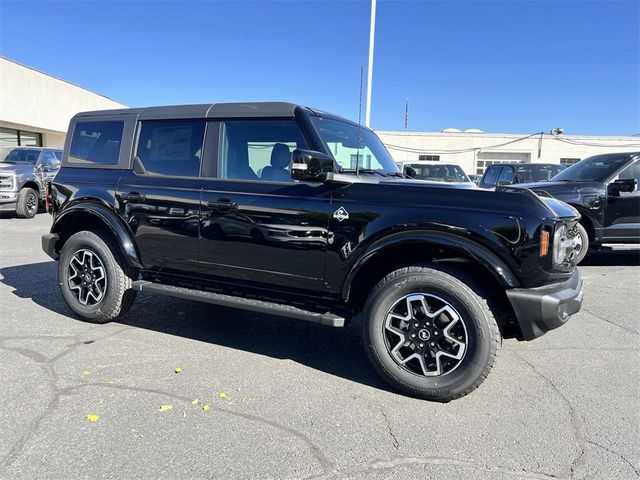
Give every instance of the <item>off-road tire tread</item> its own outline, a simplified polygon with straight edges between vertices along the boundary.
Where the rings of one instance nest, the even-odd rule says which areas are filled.
[[[471,386],[456,394],[445,397],[433,396],[429,390],[419,389],[407,384],[399,384],[398,380],[393,381],[399,388],[413,396],[425,399],[445,402],[466,396],[480,386],[487,377],[492,369],[501,347],[502,339],[498,325],[489,304],[488,296],[483,291],[474,279],[463,271],[444,264],[429,264],[422,266],[411,266],[402,268],[389,273],[375,285],[370,294],[363,310],[366,318],[370,301],[378,290],[401,275],[418,273],[429,275],[435,270],[445,275],[462,289],[467,290],[480,307],[486,317],[490,333],[490,340],[492,344],[490,348],[490,355],[481,375]],[[366,321],[362,322],[363,333],[362,337],[366,344],[366,350],[376,369],[382,371],[385,378],[390,379],[394,378],[379,359],[374,349],[368,340],[368,335],[366,331]]]
[[[99,230],[97,231],[80,231],[70,237],[65,244],[74,239],[79,239],[86,238],[94,241],[98,240],[98,245],[101,242],[111,256],[111,258],[102,258],[106,262],[113,262],[116,275],[113,279],[109,278],[108,281],[111,289],[115,284],[115,292],[111,294],[115,300],[108,310],[103,310],[102,307],[98,310],[96,317],[91,318],[80,315],[76,313],[78,317],[87,322],[100,324],[108,323],[123,315],[130,309],[134,302],[137,295],[136,291],[132,290],[134,273],[130,267],[126,264],[119,251],[112,236],[109,232]]]
[[[34,215],[30,217],[26,203],[26,199],[29,193],[32,192],[38,197],[38,192],[30,187],[26,187],[21,189],[18,195],[18,199],[16,205],[16,213],[18,217],[27,219],[34,218],[38,212],[37,208]]]

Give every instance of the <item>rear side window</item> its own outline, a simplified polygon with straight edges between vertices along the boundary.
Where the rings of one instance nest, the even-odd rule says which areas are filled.
[[[169,121],[160,120],[142,122],[138,143],[137,154],[147,172],[151,174],[170,176],[199,176],[205,127],[205,122],[201,120],[173,120]]]
[[[120,148],[124,126],[124,122],[120,121],[98,121],[94,122],[80,122],[76,123],[70,147],[69,158],[69,163],[80,163],[110,165],[114,165],[118,164]]]
[[[500,171],[500,167],[489,167],[485,174],[484,178],[482,179],[482,183],[493,185],[497,184],[497,179],[499,171]]]

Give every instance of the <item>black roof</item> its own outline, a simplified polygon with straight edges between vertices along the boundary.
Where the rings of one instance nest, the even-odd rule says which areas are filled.
[[[286,117],[293,116],[297,105],[284,102],[244,102],[240,103],[227,103],[157,106],[93,111],[79,113],[78,116],[122,115],[127,114],[136,114],[143,118],[189,118],[240,117]]]
[[[200,118],[256,118],[279,117],[293,117],[296,108],[304,109],[313,114],[326,118],[334,119],[354,124],[353,121],[331,114],[300,105],[286,102],[238,102],[234,103],[226,103],[179,105],[144,107],[81,112],[75,117],[126,115],[137,115],[141,119]]]

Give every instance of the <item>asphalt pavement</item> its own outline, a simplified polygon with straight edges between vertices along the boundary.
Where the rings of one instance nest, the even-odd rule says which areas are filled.
[[[640,249],[622,247],[590,254],[584,262],[585,298],[582,311],[562,327],[533,342],[505,341],[492,373],[482,386],[467,397],[445,404],[420,401],[391,391],[370,368],[356,329],[334,329],[309,323],[148,294],[140,295],[132,310],[118,322],[101,326],[84,323],[72,317],[58,290],[56,264],[40,250],[40,236],[49,229],[51,218],[41,213],[34,220],[0,217],[0,479],[144,478],[359,479],[559,479],[640,479]]]

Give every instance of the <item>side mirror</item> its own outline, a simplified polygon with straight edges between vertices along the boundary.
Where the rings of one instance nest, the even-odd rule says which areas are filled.
[[[409,166],[405,166],[404,169],[404,173],[409,177],[413,179],[414,179],[417,177],[417,173],[415,169]]]
[[[621,192],[630,193],[635,191],[637,186],[637,179],[619,179],[609,184],[608,190],[611,195],[618,196]]]
[[[333,158],[320,152],[307,150],[295,149],[290,164],[291,177],[295,180],[306,181],[322,181],[326,178],[326,174],[334,171],[334,162]]]

